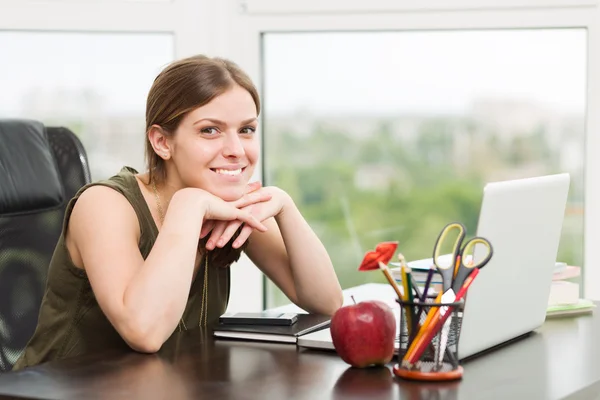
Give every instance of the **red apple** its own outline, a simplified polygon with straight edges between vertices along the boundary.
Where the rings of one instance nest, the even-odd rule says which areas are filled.
[[[372,365],[384,365],[391,361],[394,354],[394,346],[396,331],[396,322],[394,314],[388,305],[381,301],[371,300],[373,301],[364,301],[354,305],[345,306],[337,310],[331,319],[330,329],[333,343],[337,353],[345,362],[355,367],[362,368]]]

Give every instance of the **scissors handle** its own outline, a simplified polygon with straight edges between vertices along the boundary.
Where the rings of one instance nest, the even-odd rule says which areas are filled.
[[[466,229],[460,222],[454,222],[445,226],[438,237],[434,247],[433,262],[440,274],[442,278],[443,292],[447,291],[452,285],[456,261],[460,252],[462,241],[464,240]],[[440,260],[441,255],[440,254],[442,248],[448,236],[453,230],[458,230],[458,235],[452,247],[452,257],[450,262],[444,263]]]
[[[474,237],[466,243],[460,254],[460,265],[452,283],[452,288],[455,293],[459,291],[466,279],[475,268],[483,268],[490,260],[493,253],[493,249],[490,242],[486,239],[481,237]],[[472,259],[470,263],[465,263],[465,259],[466,255],[471,254],[478,243],[484,246],[487,251],[485,257],[476,263]]]

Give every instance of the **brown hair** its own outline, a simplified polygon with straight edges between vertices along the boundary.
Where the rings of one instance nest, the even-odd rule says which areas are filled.
[[[256,106],[257,114],[260,114],[260,101],[258,92],[248,75],[244,72],[234,63],[228,60],[220,58],[211,58],[201,55],[197,55],[174,62],[166,67],[156,78],[148,94],[146,109],[146,134],[145,153],[150,184],[155,178],[158,184],[166,179],[166,172],[164,160],[155,153],[147,134],[153,125],[159,125],[168,136],[174,134],[182,119],[191,111],[206,104],[235,85],[239,85],[250,93]]]
[[[260,114],[260,101],[258,92],[248,75],[244,72],[234,63],[228,60],[220,58],[211,58],[201,55],[197,55],[174,62],[161,71],[154,81],[148,95],[146,109],[146,130],[145,153],[150,185],[154,182],[161,183],[166,179],[165,161],[155,153],[148,137],[148,133],[153,124],[161,127],[166,135],[173,135],[184,117],[190,112],[208,103],[237,84],[248,91],[252,97],[256,106],[257,114]],[[226,266],[239,259],[240,253],[246,246],[248,241],[239,249],[233,249],[231,245],[240,232],[241,226],[231,240],[222,248],[217,248],[208,255],[211,265]],[[209,235],[199,241],[198,249],[204,251]]]

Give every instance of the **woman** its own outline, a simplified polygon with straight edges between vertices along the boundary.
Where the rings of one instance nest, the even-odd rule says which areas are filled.
[[[343,304],[341,290],[327,252],[287,194],[280,189],[249,182],[258,160],[259,146],[256,131],[260,106],[258,93],[248,76],[230,61],[197,56],[174,62],[158,75],[148,95],[146,113],[146,153],[148,172],[141,174],[126,166],[115,177],[83,187],[67,207],[63,231],[52,259],[36,332],[13,369],[110,348],[128,346],[140,352],[156,352],[175,331],[214,324],[226,309],[230,286],[229,265],[238,259],[242,250],[295,303],[310,312],[332,314]]]

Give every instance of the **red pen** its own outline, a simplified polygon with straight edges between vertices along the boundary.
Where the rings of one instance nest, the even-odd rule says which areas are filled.
[[[451,314],[453,310],[449,306],[448,309],[436,322],[432,321],[433,327],[426,332],[418,345],[411,354],[407,357],[403,363],[406,366],[411,366],[416,363],[431,341],[433,337],[442,326]],[[458,301],[463,298],[472,282],[479,272],[479,268],[474,268],[474,269],[465,281],[456,296],[454,301]]]
[[[465,296],[468,289],[474,279],[478,274],[479,272],[479,268],[474,268],[474,269],[464,282],[456,297],[456,300],[460,300]]]

